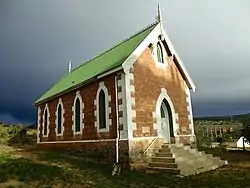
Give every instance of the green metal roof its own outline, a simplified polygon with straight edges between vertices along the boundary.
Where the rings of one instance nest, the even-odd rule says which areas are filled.
[[[65,91],[69,89],[73,89],[74,87],[91,79],[116,67],[120,66],[139,45],[148,35],[155,27],[158,24],[156,23],[151,25],[133,36],[122,42],[110,49],[105,52],[81,65],[68,74],[64,77],[50,89],[41,97],[34,104],[40,103],[45,100],[52,98]]]

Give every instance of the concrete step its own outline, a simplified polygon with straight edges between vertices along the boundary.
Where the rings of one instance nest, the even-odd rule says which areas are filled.
[[[151,160],[153,162],[159,162],[174,163],[175,161],[175,159],[171,157],[152,157]]]
[[[169,173],[173,175],[180,175],[180,169],[172,168],[157,167],[149,167],[148,169],[158,172],[164,172]]]
[[[191,175],[193,174],[197,174],[211,170],[213,170],[221,166],[222,166],[223,162],[221,163],[219,158],[214,158],[209,155],[207,159],[207,156],[205,155],[201,156],[196,158],[197,159],[190,160],[185,162],[184,165],[181,165],[181,163],[178,164],[178,166],[181,170],[181,174],[185,176]]]
[[[193,154],[198,153],[196,154],[203,155],[206,153],[204,151],[200,151],[196,149],[191,149],[191,147],[188,151]]]
[[[185,145],[181,144],[172,144],[164,143],[162,146],[162,148],[170,148],[173,147],[171,148],[176,147],[182,147]]]
[[[158,152],[171,153],[171,150],[168,148],[162,148],[158,150],[160,151]]]
[[[178,163],[178,168],[181,169],[181,175],[186,176],[196,174],[207,171],[211,170],[212,167],[217,165],[217,163],[214,164],[210,162],[212,161],[207,161],[206,156],[199,156],[201,157],[197,157],[191,160],[189,160],[183,163]]]
[[[189,146],[185,146],[182,144],[173,144],[169,145],[169,148],[172,149],[180,149],[178,148],[185,149],[189,149],[190,147]]]
[[[212,155],[208,154],[210,155],[202,154],[204,155],[193,157],[194,158],[179,160],[177,157],[175,160],[178,165],[178,168],[181,169],[181,175],[186,176],[203,172],[215,169],[221,166],[224,166],[222,165],[227,163],[225,162],[219,162],[221,161],[220,159],[216,157],[212,157]]]
[[[156,155],[154,156],[159,157],[173,157],[173,154],[172,153],[158,152],[154,154]]]
[[[205,155],[205,152],[201,152],[195,149],[191,149],[191,148],[186,150],[182,150],[181,148],[177,150],[171,150],[171,151],[174,155],[176,157],[181,157],[185,156],[187,158],[192,157],[190,158],[195,157],[196,157],[200,156]]]
[[[182,162],[186,162],[190,160],[195,160],[199,157],[202,157],[200,156],[187,156],[189,157],[185,156],[181,156],[174,158],[175,160],[175,162],[181,163]]]
[[[212,165],[207,166],[209,165],[203,166],[203,167],[196,170],[195,173],[198,174],[212,170],[216,170],[215,169],[220,167],[220,165],[216,164]]]
[[[207,171],[215,169],[219,167],[227,164],[227,161],[222,161],[219,157],[215,157],[211,154],[207,154],[203,151],[198,151],[197,149],[191,148],[189,147],[191,146],[185,146],[182,144],[163,144],[161,148],[154,154],[156,155],[151,158],[148,169],[150,169],[155,172],[158,171],[156,172],[162,171],[177,175],[184,176],[201,173]]]
[[[169,145],[162,145],[162,148],[165,149],[169,149],[170,148]]]
[[[172,152],[173,156],[176,158],[180,157],[191,158],[195,156],[199,156],[199,154],[197,153],[190,153],[189,151],[183,150],[179,150],[181,151],[176,151]]]
[[[150,162],[149,165],[151,167],[157,167],[172,168],[178,168],[177,164],[176,163],[172,163],[158,162]]]

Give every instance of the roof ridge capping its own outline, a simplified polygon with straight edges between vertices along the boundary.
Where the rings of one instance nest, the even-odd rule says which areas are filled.
[[[155,21],[154,21],[138,31],[134,33],[134,34],[127,38],[123,40],[114,46],[103,52],[96,56],[91,59],[90,59],[84,63],[81,64],[72,70],[70,73],[74,72],[76,70],[84,65],[88,64],[88,63],[97,58],[110,51],[119,46],[125,42],[129,40],[139,34],[151,27],[159,23],[159,21],[157,20]]]
[[[143,28],[136,32],[132,35],[123,41],[123,42],[130,39],[131,38],[139,34],[149,28],[159,23],[158,21],[156,21],[152,22],[151,24],[149,24]]]

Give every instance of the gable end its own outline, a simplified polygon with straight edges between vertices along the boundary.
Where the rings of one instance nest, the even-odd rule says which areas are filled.
[[[174,62],[176,65],[180,73],[188,87],[194,91],[195,91],[196,88],[191,78],[188,73],[179,57],[174,49],[172,44],[169,39],[166,33],[162,27],[162,23],[160,22],[142,42],[134,51],[124,62],[122,65],[123,68],[125,73],[128,74],[130,69],[139,57],[150,44],[156,38],[160,39],[165,49],[168,56],[173,58]]]

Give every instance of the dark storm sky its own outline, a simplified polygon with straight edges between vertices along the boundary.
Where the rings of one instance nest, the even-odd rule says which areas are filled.
[[[36,110],[32,103],[67,72],[69,59],[73,61],[73,68],[82,63],[131,35],[153,21],[156,15],[157,1],[133,0],[124,1],[107,0],[103,1],[91,0],[39,0],[24,0],[20,1],[10,0],[0,0],[0,121],[18,123],[34,123],[36,119]],[[250,36],[250,1],[246,0],[237,1],[229,0],[212,0],[206,1],[184,0],[161,0],[164,27],[168,34],[174,46],[192,77],[197,87],[197,91],[192,93],[194,116],[227,115],[250,112]]]

